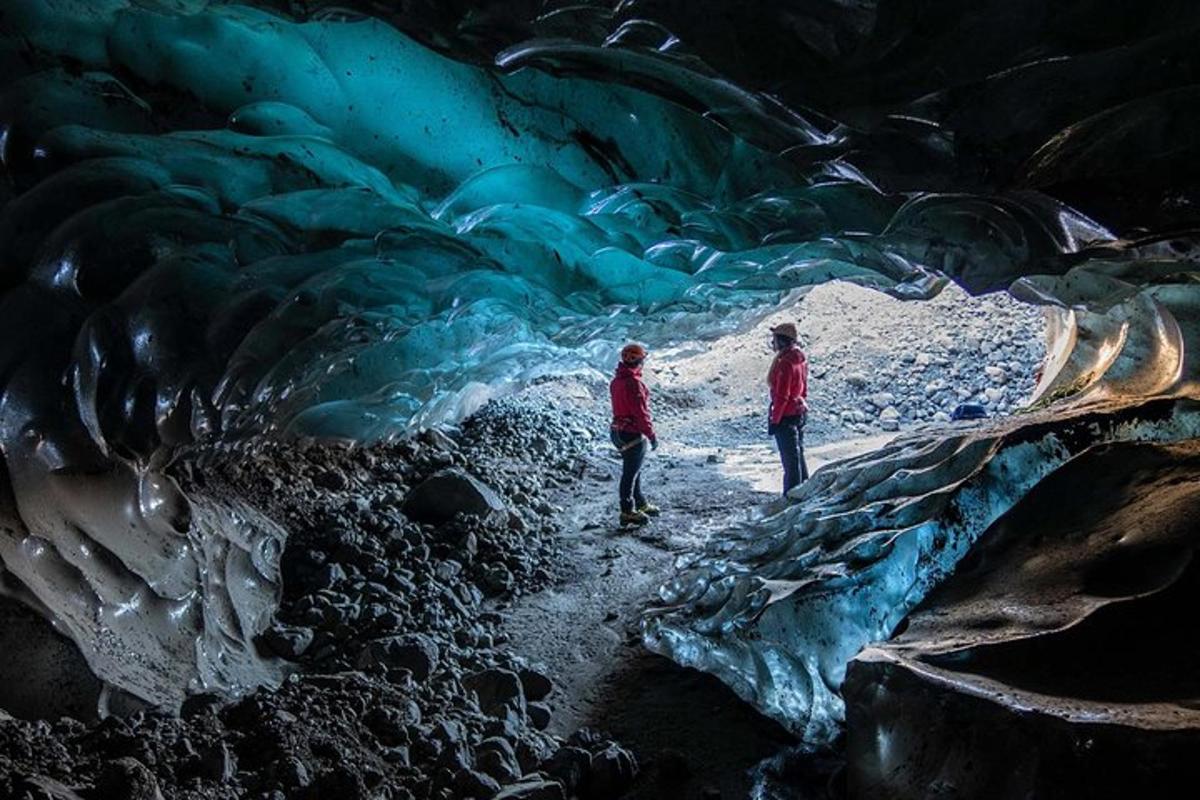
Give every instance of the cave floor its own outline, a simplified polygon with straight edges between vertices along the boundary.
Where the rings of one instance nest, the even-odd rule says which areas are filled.
[[[828,324],[807,342],[818,356],[836,343],[884,330],[907,341],[943,318],[943,310],[900,304],[889,314],[867,316],[841,305],[858,297],[858,288],[837,284],[745,330],[704,346],[697,343],[651,355],[645,372],[661,447],[648,458],[642,480],[648,496],[664,513],[643,528],[623,529],[617,523],[616,485],[621,461],[604,436],[597,438],[575,480],[550,494],[561,533],[562,556],[556,585],[502,607],[510,647],[521,656],[544,666],[556,683],[551,731],[566,736],[583,727],[605,732],[635,751],[645,767],[636,798],[749,798],[756,766],[796,742],[785,729],[760,715],[715,678],[649,653],[641,644],[640,621],[681,555],[700,549],[730,527],[754,519],[779,504],[781,470],[774,444],[765,431],[766,386],[762,378],[770,364],[768,326],[787,318],[816,316]],[[809,471],[883,447],[896,433],[851,430],[839,421],[838,404],[856,402],[858,393],[843,385],[847,363],[831,351],[824,359],[837,366],[810,386],[814,402],[805,439]],[[601,381],[564,382],[531,388],[576,417],[607,413],[607,386]],[[830,768],[821,766],[798,796],[821,796]],[[885,347],[872,355],[871,369],[880,370],[892,356]],[[978,325],[994,318],[995,310],[980,305]]]
[[[598,441],[576,483],[558,489],[551,497],[562,526],[562,560],[556,585],[504,608],[511,647],[520,655],[546,667],[556,682],[552,731],[565,736],[584,726],[612,735],[645,761],[647,779],[633,797],[744,798],[750,795],[753,767],[795,742],[786,730],[760,715],[717,679],[647,652],[640,643],[640,619],[681,554],[700,547],[728,527],[762,514],[778,498],[779,463],[764,430],[757,437],[707,442],[685,406],[659,422],[661,446],[647,461],[643,481],[647,495],[662,508],[662,515],[641,528],[621,528],[616,521],[616,485],[621,465],[612,447]],[[816,444],[808,450],[810,469],[877,448],[892,434]]]

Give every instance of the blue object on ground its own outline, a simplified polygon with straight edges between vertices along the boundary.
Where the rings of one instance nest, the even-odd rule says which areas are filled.
[[[955,408],[951,415],[951,420],[957,421],[962,420],[984,419],[988,417],[987,412],[983,405],[975,403],[962,403]]]

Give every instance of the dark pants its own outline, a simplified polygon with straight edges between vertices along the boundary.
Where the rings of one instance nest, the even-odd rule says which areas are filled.
[[[612,442],[621,452],[623,464],[622,474],[619,485],[619,496],[621,511],[628,512],[647,503],[641,489],[640,473],[649,447],[649,441],[639,434],[611,431]]]
[[[809,477],[803,451],[803,433],[807,415],[801,415],[785,417],[774,427],[774,434],[779,450],[784,473],[783,484],[784,495]]]

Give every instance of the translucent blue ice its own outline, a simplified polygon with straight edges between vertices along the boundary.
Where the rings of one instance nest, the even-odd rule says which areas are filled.
[[[734,330],[796,288],[844,278],[907,297],[928,297],[952,277],[975,291],[1002,289],[1025,274],[1051,276],[1022,285],[1031,300],[1054,304],[1064,292],[1099,297],[1102,270],[1065,257],[1109,235],[1084,217],[1038,194],[889,196],[835,155],[840,132],[670,57],[680,43],[655,25],[625,25],[601,45],[544,40],[509,49],[489,69],[426,49],[379,20],[329,13],[301,23],[269,10],[202,0],[164,2],[8,0],[0,33],[0,65],[12,79],[0,91],[0,149],[6,180],[0,194],[0,548],[10,587],[73,638],[103,680],[157,704],[175,705],[188,690],[238,691],[272,677],[250,643],[275,608],[281,532],[249,511],[182,494],[161,470],[176,446],[252,432],[370,441],[462,417],[496,394],[546,374],[609,365],[615,346],[631,335],[659,344]],[[1099,310],[1064,313],[1063,327],[1103,346],[1063,349],[1048,394],[1169,387],[1181,359],[1186,302],[1164,284],[1154,296],[1120,297]],[[759,595],[724,577],[703,587],[705,609]],[[784,661],[827,657],[783,650],[760,654],[759,682],[785,679]],[[796,689],[762,702],[782,718],[812,719]],[[677,624],[675,657],[725,674],[688,653],[699,645]],[[1125,345],[1129,303],[1141,303],[1138,345]],[[834,647],[833,665],[862,635]],[[712,654],[728,660],[740,644]]]

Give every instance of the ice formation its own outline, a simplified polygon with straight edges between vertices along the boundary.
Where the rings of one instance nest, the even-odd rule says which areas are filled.
[[[256,8],[199,3],[159,8],[127,4],[17,2],[6,6],[4,60],[22,74],[3,95],[3,160],[15,191],[0,220],[4,370],[1,437],[11,486],[2,551],[11,590],[36,605],[79,643],[94,670],[110,684],[154,703],[177,704],[184,691],[236,691],[264,680],[251,641],[273,608],[279,534],[263,522],[183,496],[160,469],[172,448],[207,437],[259,430],[364,440],[458,417],[507,384],[596,362],[632,326],[689,314],[696,328],[736,324],[737,314],[796,286],[844,275],[887,287],[928,274],[874,247],[861,267],[852,242],[819,239],[853,226],[880,231],[901,202],[860,180],[819,171],[806,181],[787,174],[779,160],[694,113],[639,90],[526,70],[507,76],[436,55],[377,20],[295,22]],[[819,134],[796,125],[799,142]]]
[[[95,672],[111,686],[155,704],[175,706],[188,691],[235,692],[273,678],[251,642],[274,609],[281,531],[246,511],[183,495],[162,470],[177,447],[251,431],[369,441],[463,416],[488,397],[543,374],[604,365],[620,338],[633,334],[660,343],[735,328],[796,287],[841,278],[917,299],[954,280],[975,292],[1005,289],[1059,310],[1054,354],[1039,391],[1044,401],[1076,403],[1007,429],[904,444],[816,479],[796,507],[755,529],[757,537],[692,563],[666,594],[675,607],[650,629],[653,647],[720,675],[774,716],[819,739],[837,724],[841,673],[862,644],[885,636],[997,516],[1085,441],[1166,440],[1192,434],[1190,407],[1137,417],[1145,398],[1188,390],[1194,319],[1187,237],[1118,240],[1101,224],[1033,187],[1076,186],[1080,173],[1144,133],[1107,137],[1103,118],[1061,133],[1054,111],[1023,132],[977,124],[969,99],[911,77],[927,94],[901,114],[842,108],[853,126],[789,106],[720,75],[639,3],[487,6],[457,21],[430,4],[346,3],[294,19],[277,3],[9,0],[0,19],[0,151],[7,179],[0,192],[0,543],[5,589],[37,608],[76,641]],[[851,46],[886,53],[907,22],[883,4],[803,32],[803,58]],[[1019,192],[962,175],[978,166],[955,150],[954,127],[968,144],[1006,133],[1039,144]],[[1071,101],[1084,110],[1133,101],[1096,87]],[[1136,119],[1181,99],[1173,93],[1107,113]],[[1068,82],[1077,62],[1048,60],[1026,68]],[[704,49],[713,32],[684,14],[671,18]],[[1150,155],[1176,153],[1172,130],[1155,130]],[[986,77],[995,92],[1016,92],[1027,74]],[[760,77],[756,54],[743,65],[717,61],[752,84]],[[1137,52],[1090,68],[1122,69]],[[1166,77],[1147,66],[1144,93]],[[851,89],[858,79],[848,72],[829,83]],[[805,649],[795,626],[813,623]]]
[[[1197,772],[1193,757],[1199,720],[1195,702],[1197,653],[1192,637],[1197,581],[1195,518],[1198,510],[1197,450],[1195,441],[1176,445],[1130,442],[1090,448],[1037,486],[995,524],[953,577],[940,586],[893,641],[869,648],[851,664],[846,685],[851,790],[856,796],[925,797],[931,785],[953,786],[958,795],[1003,798],[1037,796],[1171,796]],[[1002,762],[977,758],[982,744],[1006,755]],[[1092,762],[1093,769],[1071,769],[1080,759]]]
[[[1192,402],[1162,400],[1112,413],[1068,411],[943,435],[902,438],[878,452],[827,467],[796,491],[795,504],[719,543],[703,556],[683,561],[678,575],[660,591],[665,607],[647,621],[646,645],[680,662],[716,674],[741,696],[812,744],[827,743],[838,733],[844,710],[840,692],[847,665],[865,645],[887,639],[932,588],[949,575],[987,529],[1036,485],[1086,449],[1111,442],[1185,440],[1200,435],[1200,418]]]

